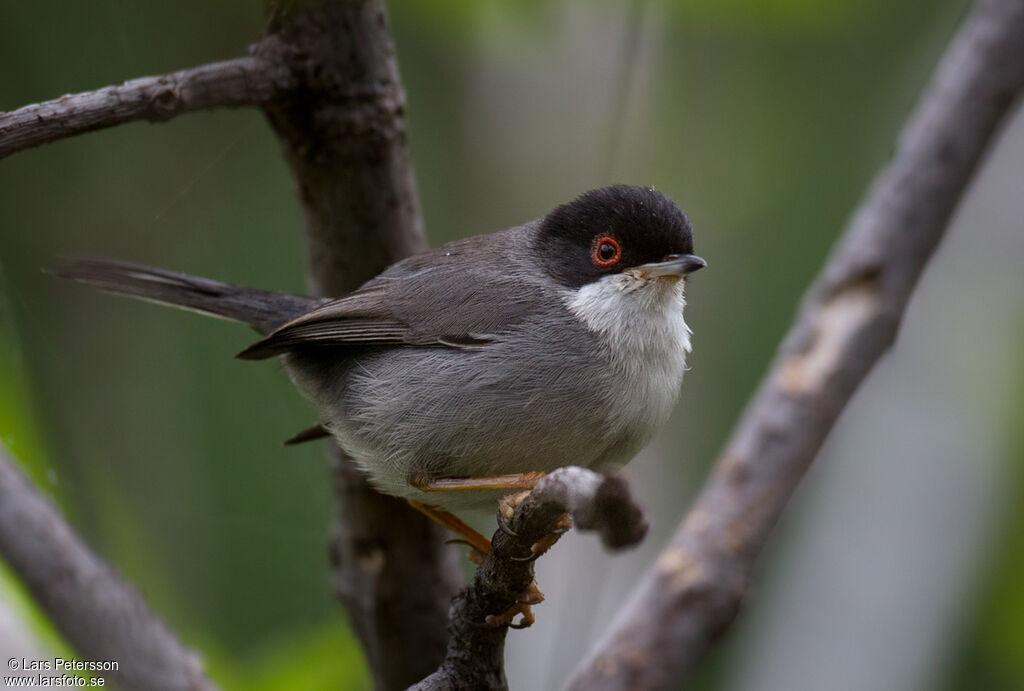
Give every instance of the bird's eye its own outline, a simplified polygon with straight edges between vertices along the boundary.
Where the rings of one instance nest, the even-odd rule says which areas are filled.
[[[594,244],[592,255],[593,262],[597,265],[603,267],[611,266],[618,262],[621,257],[621,247],[617,241],[612,237],[608,235],[598,236]]]

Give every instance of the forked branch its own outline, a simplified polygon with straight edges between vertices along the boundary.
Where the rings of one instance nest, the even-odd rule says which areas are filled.
[[[677,688],[739,612],[756,559],[785,506],[851,396],[893,342],[909,298],[974,173],[1024,87],[1024,2],[1020,0],[981,0],[955,37],[903,132],[894,159],[875,181],[803,304],[802,310],[698,499],[664,551],[620,612],[608,634],[578,670],[569,687],[577,690]]]

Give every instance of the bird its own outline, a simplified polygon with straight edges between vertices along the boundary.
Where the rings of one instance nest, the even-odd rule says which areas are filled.
[[[117,260],[93,258],[67,260],[54,273],[97,288],[244,323],[262,336],[236,356],[247,361],[279,357],[293,383],[318,411],[319,423],[285,443],[296,443],[332,436],[378,491],[403,499],[457,533],[479,553],[486,553],[490,541],[464,523],[458,514],[495,508],[510,492],[529,489],[546,473],[569,463],[614,474],[648,443],[675,407],[691,347],[691,332],[684,318],[687,276],[708,264],[694,253],[692,228],[686,215],[672,199],[650,187],[618,185],[588,191],[533,221],[501,231],[464,238],[398,261],[351,293],[335,299],[255,289]]]

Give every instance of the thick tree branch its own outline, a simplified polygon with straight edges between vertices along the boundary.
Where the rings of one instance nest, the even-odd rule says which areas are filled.
[[[164,623],[149,608],[139,593],[91,551],[66,523],[52,501],[41,494],[6,455],[6,451],[0,446],[0,554],[19,576],[60,632],[85,660],[117,661],[120,670],[109,675],[126,689],[165,691],[196,691],[215,688],[204,676],[199,656],[182,645]]]
[[[217,107],[233,107],[262,104],[290,85],[291,73],[282,65],[255,57],[244,57],[159,76],[137,78],[119,85],[62,97],[0,114],[0,159],[18,151],[79,134],[137,120],[164,121],[186,112]]]
[[[333,296],[351,291],[395,261],[426,248],[412,167],[406,139],[405,100],[383,3],[372,0],[272,0],[267,4],[268,32],[255,54],[291,69],[296,88],[280,94],[265,107],[269,120],[280,138],[304,210],[312,289],[319,294]],[[446,616],[449,601],[461,583],[456,551],[444,546],[445,533],[401,501],[376,493],[337,448],[332,448],[332,465],[338,512],[331,543],[335,587],[366,650],[376,689],[401,689],[431,673],[443,659],[447,639]]]
[[[755,562],[780,514],[852,394],[895,339],[899,322],[918,278],[941,239],[958,202],[984,154],[1024,86],[1024,3],[1020,0],[982,0],[953,41],[901,137],[895,158],[875,182],[808,296],[769,373],[738,426],[698,500],[666,548],[617,617],[608,634],[579,669],[569,687],[574,689],[676,688],[738,614]]]
[[[607,477],[579,467],[566,467],[554,471],[543,478],[518,507],[505,528],[495,533],[491,548],[470,585],[459,594],[452,605],[449,628],[452,635],[444,662],[436,672],[413,687],[418,691],[441,691],[449,689],[507,689],[504,671],[504,645],[509,625],[495,623],[495,618],[510,609],[534,579],[533,546],[548,535],[562,514],[569,513],[577,529],[597,531],[607,547],[617,549],[637,544],[647,532],[647,524],[640,509],[635,506],[623,480],[617,477]]]

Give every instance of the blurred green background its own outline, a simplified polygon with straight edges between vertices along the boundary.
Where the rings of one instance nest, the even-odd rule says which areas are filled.
[[[514,688],[555,688],[615,608],[621,593],[677,521],[764,369],[798,302],[871,176],[890,154],[900,125],[965,10],[964,0],[678,0],[674,2],[403,0],[389,5],[408,102],[410,136],[431,243],[526,222],[588,188],[614,182],[654,185],[682,204],[694,224],[697,249],[712,265],[691,282],[688,320],[695,332],[695,351],[680,407],[664,433],[630,470],[657,523],[647,546],[631,556],[613,559],[575,536],[541,565],[540,582],[549,596],[534,630],[512,634],[509,674]],[[245,328],[95,293],[48,278],[39,271],[63,253],[113,256],[261,287],[303,291],[301,216],[275,139],[258,111],[194,113],[157,126],[139,122],[23,152],[0,162],[0,436],[95,548],[123,571],[188,642],[202,650],[217,681],[230,688],[361,688],[367,683],[357,646],[330,591],[325,546],[332,501],[320,447],[283,448],[280,442],[315,419],[276,365],[231,359],[252,338]],[[898,348],[854,402],[768,552],[746,619],[701,675],[707,689],[1024,689],[1024,293],[1020,269],[1024,132],[1017,122],[971,197],[917,300]],[[240,55],[262,30],[259,2],[6,0],[0,22],[0,109]],[[0,645],[48,645],[37,618],[0,636]],[[0,604],[23,613],[25,600],[8,576]]]

